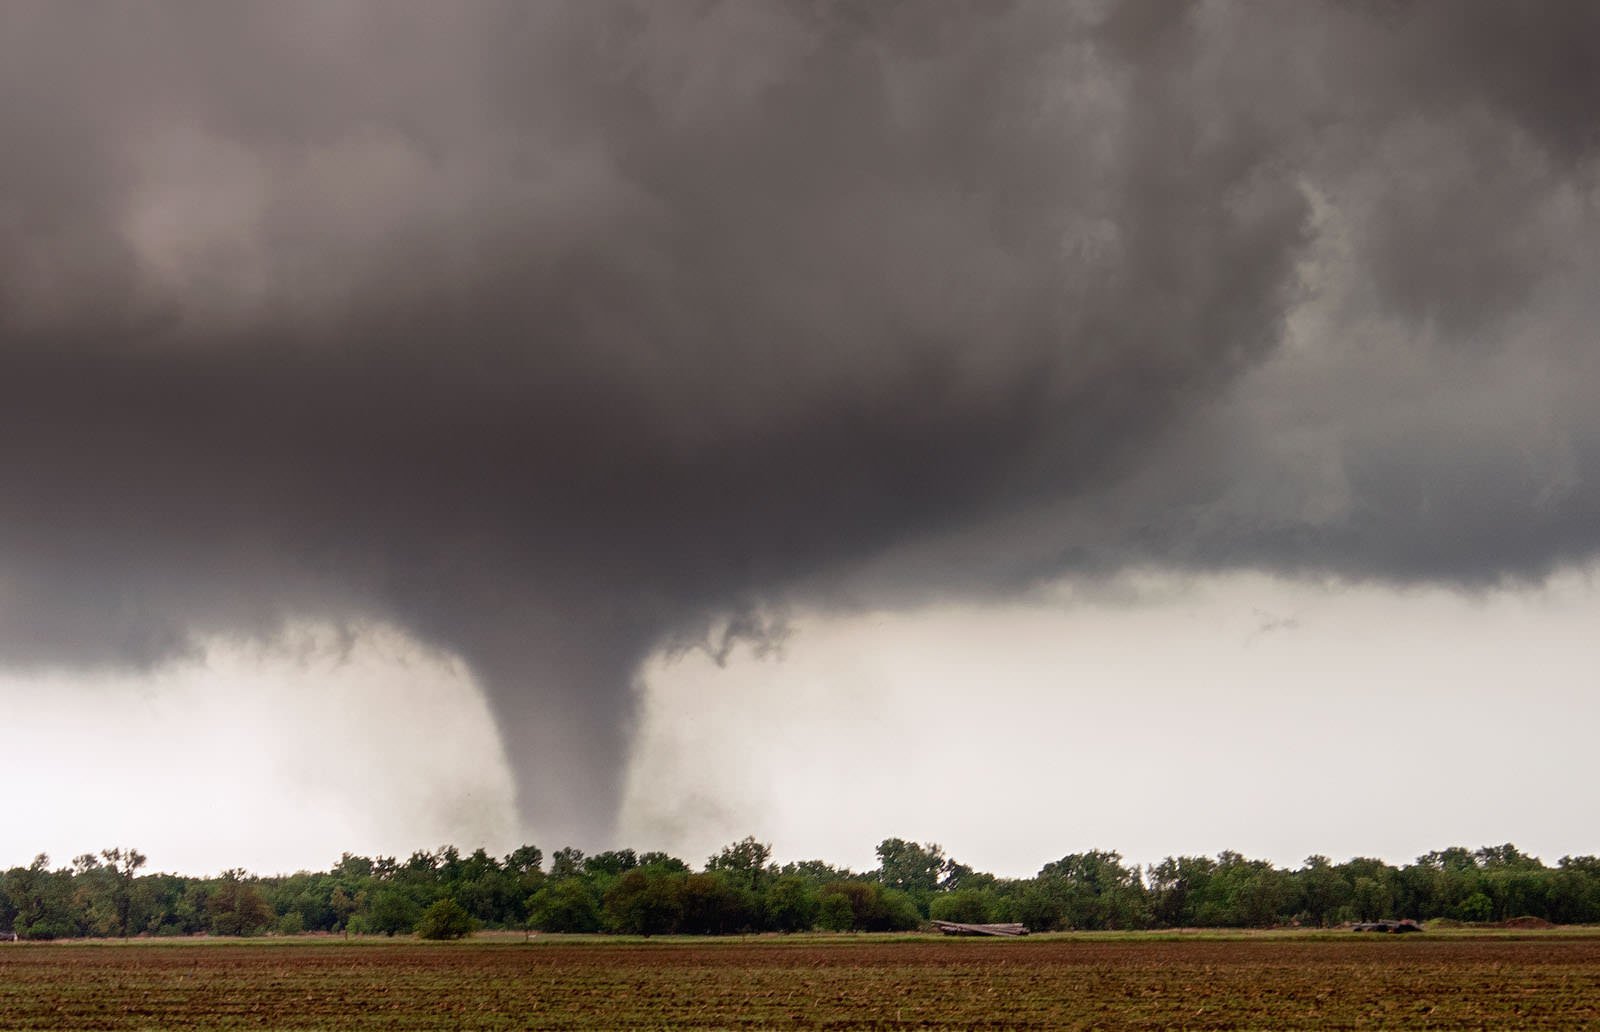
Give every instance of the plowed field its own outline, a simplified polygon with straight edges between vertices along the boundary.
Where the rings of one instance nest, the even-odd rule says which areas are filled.
[[[1600,1025],[1600,938],[1573,936],[1502,939],[1352,937],[1348,938],[1267,938],[1228,940],[1087,939],[852,941],[764,940],[646,944],[471,942],[457,944],[304,942],[258,943],[9,944],[0,947],[0,1028],[13,1029],[291,1028],[295,1029],[708,1028],[1063,1028],[1406,1027],[1410,1028],[1593,1027]]]

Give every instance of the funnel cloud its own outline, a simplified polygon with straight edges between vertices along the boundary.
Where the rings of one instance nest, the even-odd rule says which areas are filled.
[[[291,621],[392,624],[470,664],[499,720],[528,828],[543,841],[605,839],[627,762],[636,670],[659,649],[775,640],[787,606],[850,607],[1017,593],[1046,580],[1152,567],[1476,586],[1530,579],[1592,559],[1600,542],[1600,375],[1595,344],[1600,9],[1589,3],[1380,3],[738,2],[67,4],[23,1],[0,10],[0,662],[9,668],[156,668],[216,634],[271,638]]]

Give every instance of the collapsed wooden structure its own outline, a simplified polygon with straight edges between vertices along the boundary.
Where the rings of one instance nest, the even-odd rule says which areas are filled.
[[[1026,926],[1020,923],[971,924],[935,920],[931,923],[945,935],[964,936],[996,936],[1009,937],[1024,936],[1028,934]]]
[[[1420,925],[1412,919],[1392,920],[1384,920],[1354,923],[1351,927],[1352,931],[1387,933],[1393,934],[1419,932],[1423,931]]]

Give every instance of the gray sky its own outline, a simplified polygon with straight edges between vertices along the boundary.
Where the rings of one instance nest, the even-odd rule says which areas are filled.
[[[863,783],[879,706],[900,714],[909,741],[996,700],[1029,719],[1034,756],[1084,739],[1123,743],[1070,788],[1010,763],[1000,726],[973,719],[994,752],[963,791],[1068,811],[1075,793],[1121,799],[1080,830],[1049,820],[988,864],[1018,872],[1086,839],[1133,852],[1251,846],[1243,830],[1296,803],[1280,766],[1249,763],[1244,742],[1309,736],[1305,751],[1339,755],[1374,684],[1392,685],[1399,715],[1446,708],[1453,735],[1489,735],[1535,700],[1560,734],[1584,725],[1594,664],[1580,639],[1528,651],[1526,621],[1579,619],[1600,533],[1600,371],[1594,346],[1600,11],[1589,3],[1210,4],[749,2],[81,4],[15,1],[0,13],[0,667],[17,750],[66,757],[88,740],[150,782],[135,810],[153,831],[112,832],[69,778],[31,798],[47,841],[1,842],[6,858],[127,841],[204,866],[314,864],[364,839],[396,852],[446,836],[605,846],[629,833],[691,846],[761,828],[795,854],[868,848],[803,837],[840,786],[814,777],[713,777],[752,741]],[[1261,636],[1305,641],[1272,677],[1196,626],[1327,594],[1323,619]],[[1329,822],[1317,851],[1408,850],[1416,810],[1367,781],[1376,830]],[[179,834],[198,786],[234,785],[244,820],[225,859]],[[1460,655],[1445,627],[1466,620],[1483,655],[1439,698],[1405,688]],[[1254,730],[1197,782],[1199,711]],[[977,863],[996,830],[906,816]],[[1508,778],[1532,795],[1581,769],[1543,770],[1528,743]],[[1596,851],[1560,836],[1561,808],[1518,808],[1552,850]],[[1177,818],[1209,813],[1242,836],[1217,843]],[[887,791],[860,812],[880,826],[913,802]],[[812,683],[857,722],[795,707]],[[1154,791],[1163,782],[1216,787],[1201,800]],[[148,749],[121,753],[115,729],[136,726]],[[1361,626],[1393,644],[1356,658]],[[1437,830],[1450,841],[1480,834],[1465,817]],[[361,716],[316,713],[323,696]]]

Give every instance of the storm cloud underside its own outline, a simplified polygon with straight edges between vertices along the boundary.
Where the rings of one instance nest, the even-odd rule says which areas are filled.
[[[5,5],[0,22],[0,663],[28,667],[157,667],[216,634],[272,638],[291,620],[391,623],[467,661],[495,707],[531,830],[593,842],[605,836],[626,761],[635,669],[658,648],[768,634],[787,605],[854,607],[1011,593],[1046,580],[1157,566],[1484,586],[1590,560],[1600,544],[1600,376],[1594,348],[1600,12],[1593,4],[1205,4],[640,2]]]

